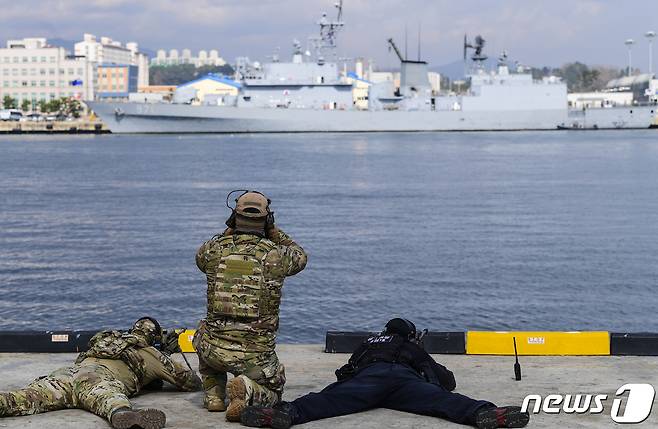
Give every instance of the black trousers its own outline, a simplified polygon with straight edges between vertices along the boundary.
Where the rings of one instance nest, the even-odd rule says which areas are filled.
[[[293,417],[293,424],[300,424],[315,420],[360,412],[375,408],[387,408],[417,414],[439,417],[461,424],[473,424],[475,414],[480,407],[494,407],[492,403],[485,401],[478,401],[457,393],[450,392],[437,385],[427,382],[417,373],[404,365],[389,363],[375,363],[363,369],[350,379],[329,385],[319,393],[311,393],[297,399],[291,403],[297,412]]]

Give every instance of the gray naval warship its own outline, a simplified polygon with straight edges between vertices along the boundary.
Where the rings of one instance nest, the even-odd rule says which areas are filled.
[[[337,35],[344,25],[342,1],[336,4],[337,17],[330,21],[324,13],[319,22],[320,35],[308,39],[313,52],[303,52],[299,42],[294,42],[292,59],[289,63],[276,60],[263,64],[243,58],[238,60],[236,75],[240,88],[237,96],[224,96],[207,100],[203,104],[193,103],[196,94],[177,93],[172,102],[88,102],[89,107],[101,118],[113,133],[245,133],[268,132],[381,132],[591,129],[630,128],[649,128],[656,118],[651,107],[592,109],[584,111],[568,111],[566,86],[558,77],[546,77],[537,81],[527,72],[511,71],[505,54],[501,55],[496,71],[485,71],[484,39],[478,36],[473,43],[464,42],[464,60],[466,64],[468,49],[473,50],[466,76],[470,88],[463,94],[437,94],[432,91],[428,76],[428,64],[423,60],[412,61],[402,56],[392,40],[387,41],[400,60],[400,84],[396,89],[391,81],[375,83],[369,82],[367,110],[357,108],[353,95],[353,84],[341,74],[337,65]]]

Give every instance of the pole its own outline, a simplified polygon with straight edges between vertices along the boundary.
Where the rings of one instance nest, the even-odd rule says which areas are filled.
[[[632,45],[636,42],[632,39],[628,39],[624,42],[628,49],[628,54],[629,62],[628,71],[627,75],[630,77],[631,76],[632,66]]]
[[[653,74],[652,53],[652,47],[653,39],[656,35],[657,34],[653,31],[649,31],[645,33],[645,36],[648,40],[649,48],[649,74],[651,75]]]

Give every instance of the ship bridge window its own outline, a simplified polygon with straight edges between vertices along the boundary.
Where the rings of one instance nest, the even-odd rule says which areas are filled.
[[[243,100],[248,102],[251,101],[251,96],[243,96]]]

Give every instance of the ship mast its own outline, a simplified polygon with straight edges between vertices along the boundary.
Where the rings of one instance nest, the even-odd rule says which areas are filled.
[[[311,44],[315,50],[318,63],[323,64],[327,55],[335,62],[337,60],[336,49],[337,46],[336,41],[338,33],[344,26],[344,22],[342,21],[343,1],[339,0],[340,1],[334,4],[337,9],[337,15],[335,21],[328,21],[326,13],[323,13],[321,18],[317,23],[320,27],[320,35],[309,38]]]

